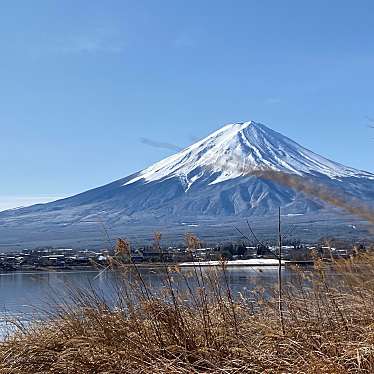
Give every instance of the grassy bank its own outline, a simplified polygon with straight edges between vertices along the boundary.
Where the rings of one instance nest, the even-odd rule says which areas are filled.
[[[294,284],[285,284],[283,291],[284,324],[285,334],[281,329],[276,291],[258,289],[249,295],[232,295],[228,286],[227,275],[223,264],[221,269],[202,270],[197,266],[188,273],[177,268],[164,268],[164,289],[156,291],[146,284],[135,266],[122,268],[118,263],[111,264],[121,269],[116,288],[115,298],[110,302],[93,290],[71,290],[70,297],[51,314],[47,314],[44,321],[25,328],[19,327],[19,331],[0,344],[0,373],[255,373],[271,372],[278,373],[374,373],[374,255],[365,255],[349,260],[333,263],[334,275],[321,263],[317,263],[313,273],[297,270]]]

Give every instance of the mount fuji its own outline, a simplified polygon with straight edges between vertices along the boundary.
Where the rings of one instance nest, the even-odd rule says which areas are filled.
[[[12,232],[15,237],[32,238],[37,241],[38,236],[48,235],[53,238],[53,233],[59,231],[61,237],[68,237],[72,240],[78,235],[84,243],[85,232],[93,232],[86,229],[99,221],[118,229],[138,226],[155,223],[176,223],[229,220],[246,217],[263,218],[270,216],[281,206],[285,216],[320,215],[333,211],[341,213],[322,201],[260,177],[246,173],[248,169],[268,169],[300,176],[315,180],[320,184],[371,204],[374,198],[374,174],[345,166],[327,159],[305,148],[283,135],[257,122],[251,121],[227,125],[205,138],[177,153],[139,172],[101,187],[64,199],[45,204],[40,204],[29,207],[0,212],[0,234],[8,233]]]

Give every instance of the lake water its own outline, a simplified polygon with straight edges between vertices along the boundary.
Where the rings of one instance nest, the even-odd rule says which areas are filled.
[[[101,293],[109,296],[113,291],[113,281],[116,275],[112,272],[84,271],[79,272],[69,271],[69,272],[9,273],[0,274],[0,316],[18,316],[27,321],[33,318],[40,310],[44,310],[52,307],[67,290],[76,286],[83,288],[92,286]],[[227,278],[234,295],[240,292],[244,294],[255,287],[271,288],[277,281],[277,267],[233,267],[227,269]],[[157,288],[161,288],[163,283],[164,276],[161,270],[156,268],[142,268],[140,271],[144,280],[147,284]],[[292,270],[283,267],[283,279],[292,279]],[[181,271],[188,271],[186,268]],[[4,329],[4,322],[1,327]]]

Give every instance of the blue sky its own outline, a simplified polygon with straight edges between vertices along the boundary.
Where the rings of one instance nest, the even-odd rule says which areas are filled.
[[[0,160],[1,166],[0,209],[65,196],[107,183],[141,169],[174,152],[170,150],[152,147],[141,139],[185,146],[227,123],[252,119],[263,123],[321,154],[353,167],[374,171],[374,130],[369,129],[370,118],[374,118],[374,1],[320,0],[310,1],[288,0],[185,1],[175,0],[132,1],[120,0],[57,0],[11,1],[1,2],[0,23]]]

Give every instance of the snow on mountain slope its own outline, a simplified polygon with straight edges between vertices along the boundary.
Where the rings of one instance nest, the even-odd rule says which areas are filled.
[[[333,179],[339,179],[343,177],[362,177],[374,180],[374,175],[366,172],[356,170],[326,159],[307,149],[281,134],[274,131],[259,123],[250,121],[242,123],[229,124],[205,138],[180,152],[161,161],[140,172],[136,177],[128,181],[123,185],[129,185],[138,181],[143,180],[147,183],[175,177],[179,177],[187,192],[191,186],[208,173],[216,175],[215,179],[210,182],[211,185],[243,176],[243,170],[269,168],[273,170],[301,175],[305,174],[314,175],[321,174]],[[241,165],[234,166],[235,162]]]

